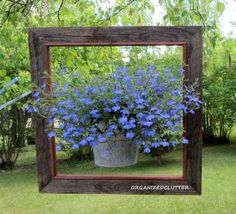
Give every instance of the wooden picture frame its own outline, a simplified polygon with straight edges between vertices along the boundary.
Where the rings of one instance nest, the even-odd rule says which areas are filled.
[[[190,141],[188,145],[183,145],[183,176],[103,176],[57,175],[56,162],[55,144],[54,140],[48,140],[46,129],[47,129],[47,120],[37,115],[33,116],[36,129],[36,148],[38,179],[39,191],[51,193],[99,193],[154,194],[201,194],[202,152],[201,110],[201,108],[194,114],[184,116],[184,126],[186,130],[186,137]],[[183,57],[185,65],[185,77],[192,81],[198,81],[198,92],[202,94],[202,30],[200,26],[188,27],[185,26],[181,27],[79,27],[57,28],[29,28],[29,40],[32,81],[39,87],[42,83],[43,72],[46,70],[50,74],[50,47],[59,46],[139,46],[149,46],[162,45],[169,46],[177,45],[183,47]],[[51,90],[50,81],[49,79],[49,91]]]

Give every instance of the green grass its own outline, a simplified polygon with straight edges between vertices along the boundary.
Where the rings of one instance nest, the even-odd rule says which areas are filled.
[[[35,159],[35,152],[32,146],[24,151],[19,160],[16,169],[11,172],[0,172],[0,214],[26,214],[31,213],[35,214],[39,213],[46,214],[54,213],[61,214],[74,213],[78,214],[101,213],[128,213],[133,214],[150,213],[172,213],[189,214],[194,213],[213,214],[236,214],[236,143],[229,144],[231,145],[213,146],[208,146],[203,149],[203,161],[202,196],[175,196],[143,195],[132,195],[78,194],[46,194],[38,193]],[[231,136],[235,143],[236,141],[236,133]],[[165,162],[165,168],[171,168],[172,162],[169,167],[167,162]],[[178,152],[172,155],[177,159]],[[159,172],[167,169],[158,168]],[[64,165],[65,171],[68,170],[66,165]]]
[[[84,161],[80,162],[76,161],[67,161],[63,160],[65,156],[64,154],[60,152],[59,157],[60,158],[57,165],[58,167],[58,174],[69,174],[92,175],[154,175],[152,176],[161,175],[171,175],[175,176],[177,175],[182,176],[182,151],[179,147],[179,149],[172,152],[163,154],[161,161],[161,165],[158,161],[157,157],[152,157],[149,155],[139,154],[138,163],[135,165],[127,167],[115,167],[109,168],[96,166],[94,161]]]

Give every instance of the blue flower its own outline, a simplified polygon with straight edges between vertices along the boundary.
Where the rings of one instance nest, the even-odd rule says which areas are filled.
[[[133,123],[129,123],[125,125],[123,125],[123,129],[128,129],[126,130],[133,128],[135,128],[137,126]]]
[[[69,137],[69,132],[65,131],[64,131],[62,135],[63,137],[63,139],[67,139],[68,135]]]
[[[98,136],[98,140],[101,144],[102,143],[106,141],[106,138],[101,135]]]
[[[142,144],[142,141],[138,139],[138,140],[135,141],[135,144],[140,145]]]
[[[145,137],[153,137],[155,134],[156,133],[154,129],[150,129],[152,130],[144,130],[142,131],[142,135]]]
[[[148,93],[147,92],[143,90],[143,92],[142,90],[140,95],[143,97],[145,97]]]
[[[66,130],[70,133],[74,131],[75,129],[76,131],[76,128],[72,126],[73,127],[71,127]]]
[[[99,143],[95,141],[91,141],[93,142],[90,142],[90,146],[94,147],[95,146]]]
[[[74,133],[73,131],[73,136],[77,137],[80,136],[81,132],[75,131]]]
[[[109,131],[105,133],[105,136],[108,137],[114,136],[114,133],[110,131]]]
[[[89,136],[85,139],[88,141],[94,141],[95,139],[93,136]]]
[[[37,91],[32,95],[36,98],[38,98],[40,94],[40,93],[41,92]]]
[[[60,106],[64,106],[67,102],[66,100],[62,101],[58,101],[60,102],[56,103]]]
[[[79,144],[81,144],[83,146],[88,144],[87,140],[84,139],[80,141]]]
[[[91,115],[95,118],[97,119],[101,117],[101,115],[97,113],[100,112],[96,109],[95,109],[91,111],[90,110],[90,115]]]
[[[58,110],[58,108],[54,107],[53,107],[49,110],[53,113],[56,113]]]
[[[98,91],[98,87],[91,86],[90,89],[91,93],[94,94]]]
[[[77,150],[75,149],[79,149],[80,145],[78,143],[74,143],[73,145],[72,143],[72,149]]]
[[[122,109],[120,112],[125,115],[129,115],[130,113],[128,109]]]
[[[144,99],[140,98],[136,99],[135,98],[135,102],[138,104],[142,104],[146,101]]]
[[[152,65],[148,65],[148,71],[150,71],[154,69],[155,67]]]
[[[111,101],[112,103],[116,103],[120,101],[119,100],[118,98],[112,98]]]
[[[85,105],[89,105],[93,103],[93,102],[94,101],[89,98],[81,98],[81,100]]]
[[[53,124],[54,120],[53,116],[52,118],[51,116],[48,120],[49,125],[50,124]]]
[[[46,86],[46,85],[45,81],[41,86],[41,90],[44,90]]]
[[[173,122],[171,121],[167,121],[166,125],[170,127],[173,126]]]
[[[145,106],[140,104],[138,106],[137,104],[137,109],[141,109],[140,110],[145,108]]]
[[[71,115],[66,115],[62,118],[65,120],[69,120],[71,117]]]
[[[150,153],[151,151],[149,147],[146,147],[144,150],[145,153]]]
[[[155,114],[159,115],[163,112],[159,109],[155,111]]]
[[[127,140],[128,139],[130,139],[134,138],[135,134],[136,133],[129,131],[131,132],[127,132],[126,135]]]
[[[108,130],[111,131],[118,129],[116,128],[118,127],[114,124],[113,124],[109,126]]]
[[[160,146],[160,143],[157,142],[153,142],[152,145],[152,147],[156,148]]]
[[[114,94],[118,95],[122,95],[123,93],[124,92],[120,89],[118,89],[114,91]]]
[[[76,130],[81,133],[86,131],[85,130],[83,127],[82,127],[77,127]]]
[[[34,111],[33,107],[32,107],[29,105],[28,104],[25,108],[26,111],[30,113],[33,113]]]
[[[164,147],[170,146],[169,145],[169,143],[164,140],[163,142],[160,142],[160,145]]]
[[[189,111],[191,114],[195,114],[194,110],[190,109]]]
[[[105,107],[104,110],[105,113],[110,113],[112,111],[109,107]]]
[[[96,133],[97,129],[97,128],[92,126],[90,129],[90,130],[92,133]]]
[[[124,117],[120,117],[118,120],[119,123],[123,125],[126,123],[128,119],[126,118],[128,117],[122,116]]]
[[[61,70],[61,74],[63,77],[66,71],[66,68],[64,66]]]
[[[91,113],[89,114],[93,115],[97,114],[99,111],[96,109],[93,110],[89,112]]]
[[[145,116],[144,114],[139,112],[140,113],[138,113],[135,115],[139,118],[141,118]]]
[[[63,115],[67,112],[63,109],[58,109],[57,113],[61,115]]]
[[[56,151],[60,151],[62,149],[62,145],[60,144],[59,143],[56,147]]]
[[[70,84],[69,83],[65,83],[63,87],[64,92],[65,91],[69,88]]]
[[[76,114],[72,114],[71,116],[72,120],[76,123],[78,123],[79,120]]]
[[[164,113],[163,115],[162,113],[162,118],[168,119],[169,117],[170,119],[170,115],[166,113]]]
[[[41,98],[39,97],[35,100],[35,104],[36,103],[40,102]]]
[[[79,90],[75,90],[74,95],[77,97],[81,96],[80,95],[80,91]]]
[[[48,138],[51,139],[56,136],[56,132],[54,131],[50,131],[48,134]]]
[[[182,143],[184,144],[188,144],[189,141],[187,140],[189,139],[183,138],[182,139]]]
[[[179,104],[176,108],[177,111],[182,110],[186,107],[182,104]]]
[[[149,121],[140,121],[139,124],[145,127],[149,127],[153,125],[153,122]]]
[[[168,103],[168,105],[175,105],[176,103],[177,102],[173,100],[169,100]]]
[[[171,143],[174,147],[178,144],[180,143],[176,141],[172,141]]]
[[[112,110],[115,112],[119,110],[120,108],[121,107],[117,105],[113,107],[112,106]]]
[[[145,118],[148,120],[151,120],[157,117],[154,115],[149,115]]]

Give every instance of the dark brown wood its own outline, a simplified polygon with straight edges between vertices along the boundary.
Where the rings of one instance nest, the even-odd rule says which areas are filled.
[[[184,119],[184,125],[187,130],[185,136],[189,139],[190,143],[183,146],[183,176],[121,176],[91,176],[69,175],[56,175],[56,165],[55,144],[54,140],[48,141],[46,131],[48,128],[45,120],[39,116],[35,117],[36,129],[36,138],[37,160],[39,191],[43,192],[64,193],[118,193],[141,194],[201,194],[201,163],[202,144],[201,121],[201,108],[193,115],[187,115]],[[111,45],[122,46],[126,45],[133,46],[140,45],[144,46],[151,45],[178,45],[183,46],[183,54],[185,73],[186,77],[192,82],[197,80],[199,84],[198,90],[201,94],[202,88],[202,34],[201,27],[194,27],[89,27],[67,28],[33,28],[29,29],[29,40],[32,76],[32,80],[38,87],[42,83],[44,76],[44,72],[50,73],[50,67],[49,48],[52,46],[107,46]],[[186,186],[188,189],[170,189],[174,185]],[[140,187],[144,187],[149,186],[149,190],[143,189],[132,189],[133,186]],[[150,186],[167,187],[163,189],[150,189]],[[51,91],[50,77],[48,80],[48,91]]]
[[[50,150],[47,135],[45,131],[47,125],[45,121],[46,120],[42,118],[37,115],[35,115],[33,119],[34,121],[36,132],[35,140],[36,142],[36,153],[37,161],[38,183],[40,192],[48,183],[49,183],[52,178],[51,169],[51,164],[50,159],[51,161]],[[31,71],[31,75],[33,84],[39,86],[42,84],[43,80],[43,72],[45,67],[44,65],[45,59],[43,51],[44,47],[40,42],[39,37],[33,31],[29,31],[29,45],[30,51]]]
[[[96,193],[115,194],[119,193],[120,194],[160,194],[164,195],[175,194],[196,194],[195,190],[185,179],[184,181],[180,180],[170,180],[172,181],[164,180],[132,180],[92,180],[64,179],[52,179],[50,183],[42,189],[42,192],[59,193],[85,193],[92,194]]]
[[[183,62],[184,76],[183,81],[187,80],[187,74],[188,70],[187,63],[187,45],[186,43],[183,47]],[[183,164],[183,178],[186,179],[187,177],[187,156],[186,154],[187,150],[187,146],[185,145],[183,145],[183,162],[182,160]],[[187,138],[188,126],[187,122],[187,118],[185,115],[183,118],[183,125],[185,132],[183,133],[183,137]]]
[[[186,156],[187,160],[186,165],[187,163],[187,180],[194,188],[200,195],[201,191],[202,165],[202,110],[201,108],[197,110],[196,109],[196,113],[187,115],[187,125],[188,129],[187,132],[187,136],[190,142],[187,147],[187,154]],[[198,85],[198,91],[202,100],[202,30],[200,27],[197,32],[193,36],[187,47],[188,70],[187,77],[191,82],[197,81]]]
[[[183,176],[131,176],[123,175],[125,176],[119,175],[121,176],[109,175],[97,175],[93,176],[89,175],[58,175],[53,178],[55,179],[71,179],[86,180],[84,179],[91,180],[184,180]]]

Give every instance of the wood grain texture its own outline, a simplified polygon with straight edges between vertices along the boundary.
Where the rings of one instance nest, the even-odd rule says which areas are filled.
[[[37,161],[39,190],[42,192],[65,193],[117,193],[140,194],[201,194],[201,178],[202,156],[201,110],[200,108],[194,115],[186,115],[185,123],[187,130],[187,136],[190,141],[188,145],[184,146],[184,168],[183,179],[173,177],[171,178],[167,177],[163,179],[156,177],[150,179],[139,177],[131,179],[118,177],[111,179],[101,178],[97,179],[93,175],[83,180],[81,176],[56,176],[55,148],[52,141],[48,141],[46,132],[47,126],[45,119],[35,116],[36,130],[36,139]],[[202,88],[202,32],[201,27],[184,27],[89,27],[67,28],[29,28],[29,39],[31,66],[32,81],[37,85],[41,85],[45,71],[50,72],[50,61],[48,51],[50,46],[95,46],[118,45],[180,45],[184,47],[184,51],[183,55],[187,65],[187,78],[192,82],[197,80],[199,85],[198,90],[201,95]],[[175,189],[169,190],[131,190],[132,185],[136,186],[155,185],[164,186],[183,185],[187,185],[188,190]],[[50,78],[47,82],[50,84]]]
[[[46,120],[38,115],[36,113],[33,117],[33,123],[35,124],[36,132],[35,131],[36,147],[37,168],[38,176],[38,183],[40,191],[49,183],[52,178],[51,169],[51,158],[48,137],[47,139],[47,134],[45,131],[47,128]],[[43,73],[45,69],[45,57],[44,46],[40,42],[39,37],[33,32],[29,30],[29,43],[30,51],[31,69],[31,73],[32,81],[35,86],[41,86],[43,81]]]
[[[126,180],[82,180],[74,179],[66,180],[62,179],[60,180],[56,179],[52,179],[50,183],[42,190],[42,192],[49,193],[90,193],[95,194],[93,193],[114,194],[163,194],[199,194],[187,181],[173,181],[151,180],[144,180],[146,181],[138,180],[132,180],[134,181]]]
[[[31,28],[30,30],[32,31],[40,37],[47,43],[53,45],[58,45],[62,44],[64,45],[69,44],[76,45],[76,43],[86,43],[87,46],[90,43],[96,43],[98,46],[101,43],[109,45],[117,43],[134,43],[134,44],[146,42],[146,44],[158,43],[162,43],[164,45],[171,43],[191,42],[192,38],[197,32],[199,29],[199,27],[80,27],[76,28]]]
[[[187,179],[195,188],[201,194],[201,188],[202,166],[202,107],[201,109],[196,110],[195,114],[190,114],[187,116],[188,138],[191,143],[187,147]],[[188,79],[192,82],[197,81],[198,85],[197,90],[199,93],[202,100],[202,31],[200,28],[197,33],[195,33],[190,43],[189,43],[187,52],[189,69],[187,75]]]

